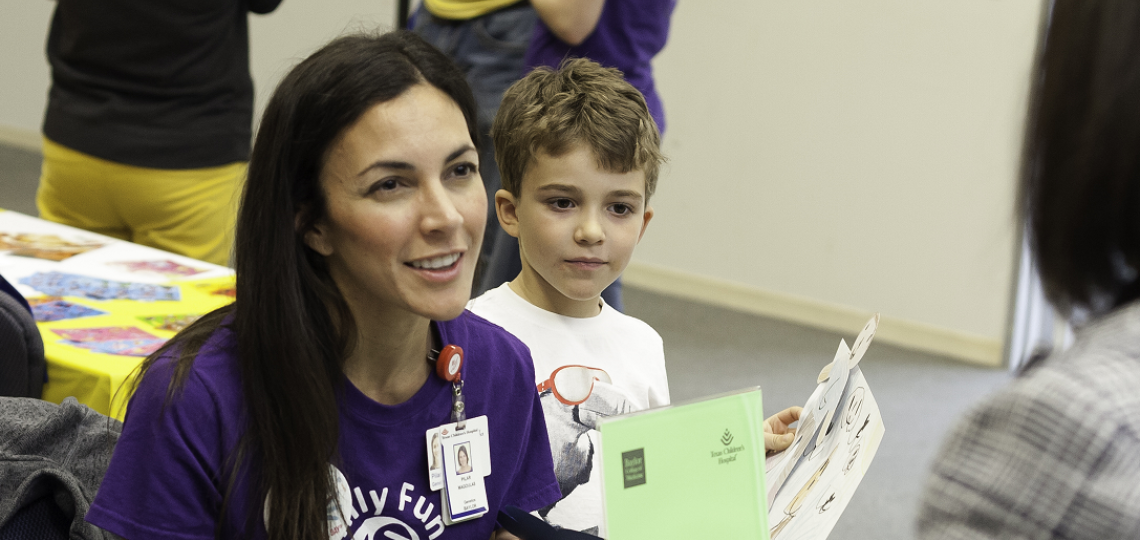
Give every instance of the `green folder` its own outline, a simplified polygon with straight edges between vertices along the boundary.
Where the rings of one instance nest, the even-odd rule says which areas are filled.
[[[764,474],[765,460],[761,391],[758,387],[742,391],[606,419],[601,424],[602,481],[605,503],[606,537],[611,540],[691,538],[723,538],[769,540]]]

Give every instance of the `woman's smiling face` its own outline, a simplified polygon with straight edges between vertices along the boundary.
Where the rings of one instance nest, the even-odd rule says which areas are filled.
[[[417,84],[396,98],[373,106],[354,124],[347,128],[330,148],[319,178],[327,203],[326,213],[305,236],[306,245],[327,258],[330,274],[357,317],[365,309],[389,316],[402,311],[435,320],[446,320],[459,316],[468,300],[486,217],[486,198],[478,168],[478,156],[460,108],[445,94],[429,84]]]

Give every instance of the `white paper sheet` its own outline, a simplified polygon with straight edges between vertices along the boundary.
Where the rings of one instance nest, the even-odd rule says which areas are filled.
[[[833,362],[821,373],[818,386],[805,404],[795,439],[788,450],[768,459],[766,466],[770,535],[772,540],[822,540],[827,537],[850,500],[875,455],[884,431],[882,419],[876,402],[858,365],[871,341],[878,324],[877,315],[867,323],[851,350],[842,340]]]

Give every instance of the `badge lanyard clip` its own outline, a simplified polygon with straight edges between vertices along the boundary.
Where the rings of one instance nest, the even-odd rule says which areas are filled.
[[[453,402],[451,416],[452,422],[457,422],[456,431],[463,431],[466,427],[465,399],[462,392],[463,382],[461,379],[460,381],[453,383]]]
[[[462,432],[466,427],[465,401],[463,393],[463,383],[461,373],[461,369],[463,362],[463,351],[461,347],[454,345],[446,345],[434,361],[437,375],[443,379],[452,383],[452,402],[451,421],[457,423],[456,429]]]
[[[491,451],[488,438],[488,424],[486,415],[473,417],[468,422],[461,370],[463,359],[463,350],[455,345],[446,345],[440,352],[430,351],[427,360],[434,363],[436,374],[442,379],[451,383],[452,402],[450,422],[428,430],[425,437],[429,467],[428,471],[429,485],[433,491],[441,490],[442,515],[444,524],[449,525],[477,518],[486,514],[489,508],[485,479],[491,472]]]

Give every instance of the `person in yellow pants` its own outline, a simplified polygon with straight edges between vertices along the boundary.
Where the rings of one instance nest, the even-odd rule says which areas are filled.
[[[40,217],[219,264],[229,263],[237,197],[250,155],[254,92],[249,67],[248,15],[274,12],[282,0],[206,0],[187,2],[141,2],[137,0],[56,0],[45,46],[52,79],[43,121],[44,161],[37,201]]]
[[[41,218],[222,265],[228,264],[233,241],[233,226],[236,215],[236,203],[246,171],[246,162],[237,162],[215,167],[181,170],[135,167],[101,159],[69,148],[45,138],[43,144],[43,163],[37,203]]]

